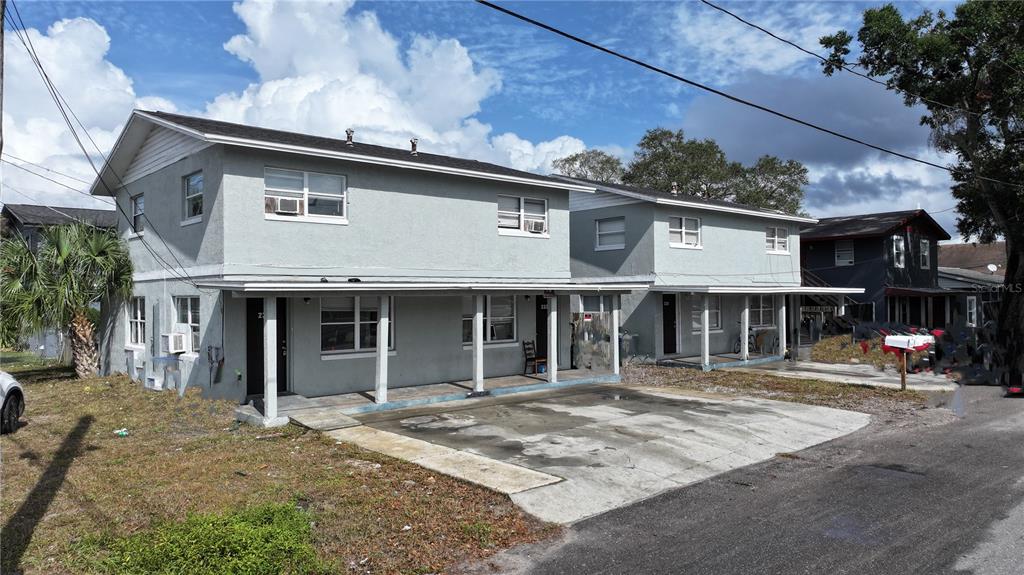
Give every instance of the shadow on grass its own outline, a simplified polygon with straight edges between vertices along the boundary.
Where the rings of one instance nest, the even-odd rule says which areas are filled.
[[[72,430],[65,438],[49,464],[43,472],[39,480],[17,510],[0,529],[0,540],[4,541],[0,554],[0,573],[17,573],[23,555],[36,528],[63,485],[70,466],[82,450],[82,444],[87,432],[95,419],[91,416],[83,416]]]

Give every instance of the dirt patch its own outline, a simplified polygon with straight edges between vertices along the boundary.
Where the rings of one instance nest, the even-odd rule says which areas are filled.
[[[486,557],[498,549],[552,535],[554,529],[525,516],[505,496],[291,426],[275,433],[234,423],[232,402],[204,400],[194,391],[179,399],[175,394],[146,391],[122,377],[75,380],[41,376],[33,367],[26,386],[27,408],[22,429],[0,439],[4,494],[0,507],[4,546],[0,571],[13,573],[18,565],[27,573],[81,573],[82,564],[75,555],[76,543],[89,536],[125,536],[162,522],[183,520],[189,513],[223,513],[263,503],[301,501],[314,518],[313,539],[318,555],[344,573],[438,573],[458,562]]]

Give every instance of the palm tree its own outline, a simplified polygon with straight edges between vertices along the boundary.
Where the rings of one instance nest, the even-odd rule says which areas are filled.
[[[91,319],[92,305],[99,301],[116,306],[132,294],[132,266],[126,245],[113,232],[80,223],[50,227],[43,230],[37,251],[33,252],[23,237],[5,238],[0,247],[0,293],[5,314],[11,314],[26,331],[50,328],[68,331],[76,375],[81,378],[93,375],[98,371],[99,356],[94,324]]]

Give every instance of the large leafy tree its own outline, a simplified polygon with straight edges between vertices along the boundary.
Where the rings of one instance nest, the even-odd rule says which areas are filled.
[[[38,248],[34,253],[22,237],[4,238],[0,247],[0,295],[3,301],[4,314],[10,314],[25,331],[52,328],[68,331],[76,374],[80,377],[92,376],[98,369],[99,358],[94,324],[90,318],[92,305],[102,300],[111,305],[117,305],[132,293],[132,266],[126,246],[113,232],[78,223],[51,227],[43,230]]]
[[[624,170],[621,160],[615,156],[599,150],[589,149],[553,161],[553,168],[559,173],[570,177],[579,178],[609,183],[617,183],[621,181]]]
[[[1024,2],[971,2],[957,6],[951,18],[941,11],[905,19],[892,4],[866,11],[857,38],[862,50],[855,64],[886,83],[888,88],[900,92],[908,106],[921,106],[926,112],[920,121],[932,129],[932,143],[940,150],[954,154],[952,195],[958,200],[958,228],[962,235],[988,243],[1000,236],[1005,238],[1008,258],[999,317],[997,340],[1005,346],[1005,357],[1018,374],[1024,365],[1024,250],[1024,132]],[[831,75],[846,66],[853,37],[844,30],[820,40],[831,52],[823,71]]]
[[[801,206],[804,195],[803,187],[809,183],[808,170],[803,164],[795,160],[782,161],[775,156],[761,156],[754,165],[744,169],[742,175],[735,184],[734,200],[739,203],[795,214],[802,213]]]

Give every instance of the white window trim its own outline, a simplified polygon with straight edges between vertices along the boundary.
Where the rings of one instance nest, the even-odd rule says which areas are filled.
[[[203,179],[203,188],[197,193],[190,195],[188,193],[188,184],[189,178],[198,174],[203,174],[202,169],[186,175],[182,178],[182,211],[182,225],[188,225],[198,221],[202,221],[206,206],[204,193],[205,189],[205,176]],[[187,212],[189,200],[196,197],[201,197],[203,204],[202,209],[198,215],[194,216],[187,216]]]
[[[702,219],[698,217],[674,216],[669,217],[669,246],[672,248],[701,250],[703,246]],[[686,220],[692,220],[697,222],[697,244],[687,244],[685,241],[688,230],[686,230]],[[683,243],[675,242],[671,241],[672,232],[680,232],[683,237]],[[672,228],[672,221],[675,219],[679,219],[683,228]]]
[[[977,298],[976,296],[966,296],[965,325],[968,327],[977,327],[979,318]],[[973,308],[973,315],[972,312],[972,306]],[[972,321],[972,315],[974,316]]]
[[[765,233],[766,243],[766,251],[768,254],[783,255],[790,255],[790,235],[787,227],[768,226]],[[772,246],[770,249],[767,245],[768,236],[767,234],[767,230],[774,230],[775,235],[772,239]],[[784,250],[778,247],[780,243],[780,239],[784,240],[786,246]],[[779,231],[783,232],[780,237]]]
[[[356,295],[340,297],[353,297],[353,322],[329,322],[325,325],[345,325],[351,323],[354,327],[354,348],[350,350],[342,350],[324,351],[322,345],[322,327],[324,323],[322,319],[322,304],[323,298],[318,298],[318,340],[320,344],[320,352],[321,360],[338,359],[344,357],[354,358],[361,357],[374,357],[377,353],[377,348],[360,348],[360,332],[359,325],[377,323],[377,321],[365,322],[360,320],[360,296]],[[397,336],[395,326],[396,297],[392,296],[371,296],[367,297],[389,297],[389,320],[388,325],[390,333],[390,344],[388,348],[388,356],[396,355],[396,346]]]
[[[145,219],[145,208],[143,207],[142,211],[136,211],[137,205],[137,200],[141,198],[144,204],[145,201],[144,192],[129,197],[129,206],[131,210],[132,217],[129,223],[129,233],[131,237],[143,237],[145,230],[145,225],[143,224],[143,230],[136,230],[135,218],[141,216]]]
[[[919,261],[921,269],[930,269],[930,241],[926,239],[922,239],[918,242],[921,250],[920,257]]]
[[[266,169],[270,169],[303,174],[303,187],[301,199],[304,213],[300,215],[291,216],[272,213],[266,213],[264,207],[264,219],[275,221],[297,221],[311,223],[322,223],[347,225],[349,220],[348,205],[349,201],[348,186],[348,176],[343,174],[302,170],[266,165],[264,169],[264,201],[267,196],[278,198],[299,199],[293,194],[300,194],[298,191],[266,186]],[[342,193],[339,197],[331,194],[313,193],[309,192],[309,174],[343,178]],[[311,196],[341,201],[342,216],[309,215],[309,200]]]
[[[484,341],[483,343],[485,347],[498,347],[518,345],[519,341],[518,336],[518,299],[515,295],[511,295],[513,304],[512,311],[513,337],[510,339],[490,340],[492,312],[492,295],[485,295],[484,326]],[[473,342],[468,342],[462,341],[463,349],[471,349]],[[463,316],[462,323],[471,318]]]
[[[183,295],[179,296],[173,296],[172,300],[174,313],[173,324],[179,324],[184,322],[177,321],[180,317],[178,305],[179,301],[186,300],[188,307],[186,316],[189,321],[186,325],[190,327],[189,351],[181,355],[192,357],[197,356],[199,351],[196,347],[201,346],[202,333],[201,312],[202,306],[200,296],[192,295]],[[191,300],[197,300],[197,323],[191,324],[192,313]],[[197,345],[193,345],[191,327],[195,324],[199,342]]]
[[[893,245],[893,259],[894,267],[898,269],[904,269],[906,266],[906,243],[904,238],[899,235],[895,235],[892,237]]]
[[[548,203],[547,199],[522,196],[517,196],[502,194],[497,197],[502,198],[516,199],[518,202],[518,212],[519,228],[510,228],[498,226],[498,234],[508,236],[542,238],[550,238],[550,227]],[[542,233],[531,233],[526,230],[526,225],[527,215],[525,209],[525,201],[543,202],[544,206],[544,214],[543,218],[545,231]],[[505,211],[498,209],[498,213],[512,214],[513,212]],[[536,215],[531,213],[531,219],[536,219]]]
[[[126,304],[126,332],[125,347],[130,349],[143,350],[146,348],[146,329],[147,319],[137,319],[136,312],[133,308],[135,300],[142,299],[143,315],[145,312],[145,296],[131,296]],[[141,323],[142,327],[142,342],[132,342],[133,324]]]
[[[594,251],[612,251],[625,249],[625,239],[626,229],[624,216],[616,216],[618,217],[603,218],[594,220],[595,224],[595,236]],[[600,232],[600,222],[614,221],[613,220],[623,220],[623,228],[622,232]],[[623,243],[601,246],[599,240],[602,233],[606,235],[617,234],[621,233],[623,236]]]
[[[725,330],[722,321],[722,316],[723,312],[722,307],[722,296],[718,295],[708,295],[709,301],[709,320],[716,310],[711,306],[711,302],[716,300],[718,301],[717,318],[717,327],[715,327],[716,322],[709,322],[709,333],[721,333]],[[699,322],[695,327],[693,324],[693,313],[696,312],[700,318],[702,316],[703,308],[699,297],[697,299],[698,309],[691,309],[691,333],[698,334],[702,332]]]
[[[835,257],[834,264],[838,267],[845,267],[854,265],[856,261],[856,257],[855,242],[852,240],[836,240],[834,245]],[[840,260],[840,244],[848,244],[850,256],[848,260],[844,259]],[[841,250],[845,252],[846,250]]]

